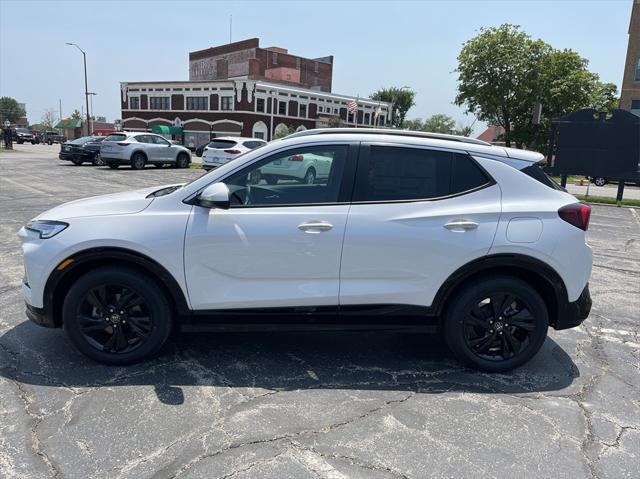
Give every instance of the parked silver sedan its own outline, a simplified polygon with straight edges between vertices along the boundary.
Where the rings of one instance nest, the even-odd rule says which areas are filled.
[[[101,145],[100,154],[105,163],[111,168],[117,168],[121,165],[130,165],[132,169],[142,169],[148,164],[152,164],[157,167],[161,167],[166,164],[173,165],[179,168],[187,168],[191,162],[191,153],[186,147],[174,144],[160,135],[143,132],[117,132],[107,136]]]

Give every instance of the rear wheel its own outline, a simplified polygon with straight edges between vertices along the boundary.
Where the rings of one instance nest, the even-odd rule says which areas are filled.
[[[176,160],[176,166],[179,168],[187,168],[189,165],[189,158],[187,154],[182,153],[180,154],[179,154]]]
[[[131,168],[137,170],[143,169],[146,163],[146,158],[144,154],[138,152],[133,155],[130,162],[131,164]]]
[[[95,156],[93,157],[92,164],[95,166],[103,166],[105,163],[101,156],[99,152],[95,154]]]
[[[76,281],[70,288],[63,305],[63,327],[74,345],[84,354],[95,360],[111,365],[126,365],[149,358],[159,352],[166,341],[171,329],[171,320],[169,304],[160,287],[152,278],[135,270],[126,268],[104,267],[89,272]]]
[[[498,372],[510,370],[524,364],[536,354],[546,339],[548,324],[548,315],[546,305],[540,296],[529,284],[512,277],[498,277],[489,279],[467,286],[454,299],[445,317],[444,332],[446,342],[456,357],[462,362],[477,369],[489,372]]]
[[[608,181],[606,178],[602,177],[595,177],[593,181],[594,184],[599,187],[605,186],[608,182]]]
[[[316,179],[316,173],[314,169],[313,168],[309,168],[306,173],[304,178],[303,181],[305,184],[314,184]]]

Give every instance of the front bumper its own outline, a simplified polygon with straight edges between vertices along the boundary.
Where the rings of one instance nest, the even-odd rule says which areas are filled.
[[[59,159],[69,161],[76,159],[84,161],[91,161],[96,153],[94,152],[59,152]]]
[[[589,284],[587,284],[578,298],[575,302],[567,302],[558,305],[558,313],[556,321],[553,327],[557,330],[569,329],[580,325],[589,315],[592,306],[592,302],[589,290]]]
[[[38,308],[31,305],[25,302],[26,308],[26,314],[29,320],[40,326],[51,328],[55,328],[56,326],[51,312],[44,308]]]

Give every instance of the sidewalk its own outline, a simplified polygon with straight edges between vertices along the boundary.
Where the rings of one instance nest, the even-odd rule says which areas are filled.
[[[607,185],[603,187],[598,187],[592,184],[587,187],[586,182],[585,181],[585,186],[577,186],[568,182],[566,188],[569,193],[585,195],[587,194],[587,188],[589,189],[588,194],[592,196],[602,196],[615,198],[617,193],[618,184]],[[640,199],[640,187],[625,185],[623,196],[624,199]]]

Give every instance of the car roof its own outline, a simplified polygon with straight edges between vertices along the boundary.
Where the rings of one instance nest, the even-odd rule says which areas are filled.
[[[240,141],[262,141],[266,142],[265,140],[257,138],[249,137],[232,136],[229,136],[225,137],[217,137],[212,139],[211,141],[223,140]]]
[[[300,131],[287,136],[277,141],[288,142],[298,144],[322,142],[352,141],[378,142],[430,147],[461,151],[471,154],[476,154],[515,159],[531,163],[541,162],[545,157],[540,153],[495,145],[479,140],[461,136],[393,129],[377,128],[323,128]]]

